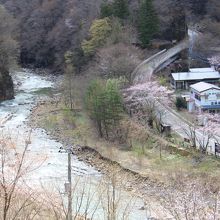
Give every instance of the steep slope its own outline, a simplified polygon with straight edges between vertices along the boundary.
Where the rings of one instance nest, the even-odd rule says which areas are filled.
[[[97,17],[99,11],[101,0],[65,0],[67,1],[59,0],[34,0],[30,1],[22,0],[7,0],[9,1],[0,0],[9,11],[15,16],[19,23],[20,35],[19,39],[21,46],[21,64],[31,64],[37,67],[56,67],[58,70],[62,68],[63,56],[66,50],[75,48],[79,46],[79,42],[86,36],[89,27],[93,19]]]
[[[0,4],[0,101],[7,99],[12,99],[14,94],[13,91],[13,83],[11,78],[9,74],[9,71],[14,64],[15,66],[15,62],[18,50],[17,44],[15,40],[13,39],[14,33],[14,20],[6,10]]]
[[[18,22],[20,31],[19,39],[21,47],[21,63],[24,65],[32,65],[35,67],[40,67],[53,68],[53,70],[59,71],[63,69],[64,53],[68,50],[72,50],[79,47],[81,41],[87,37],[89,28],[93,20],[99,16],[100,6],[103,0],[43,0],[0,0],[1,3],[14,15]],[[183,40],[187,32],[187,25],[200,23],[205,24],[207,31],[210,32],[219,28],[219,18],[218,11],[219,5],[218,0],[209,1],[205,0],[154,0],[154,5],[160,21],[160,31],[156,37],[168,40]],[[137,11],[141,0],[128,0],[130,11],[130,16],[127,21],[135,27],[137,24]],[[213,39],[213,35],[209,39]],[[215,39],[219,39],[218,35]],[[216,41],[218,45],[218,40],[214,40]]]
[[[12,99],[14,97],[13,84],[12,79],[8,72],[6,71],[0,71],[0,101],[8,99]]]

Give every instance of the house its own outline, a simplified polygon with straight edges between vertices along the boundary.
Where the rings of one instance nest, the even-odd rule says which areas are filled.
[[[190,99],[188,102],[188,109],[190,112],[197,111],[201,112],[203,111],[207,111],[211,113],[220,113],[220,87],[219,87],[215,85],[204,82],[200,82],[190,86]]]
[[[190,69],[189,72],[185,72],[173,73],[171,75],[171,86],[175,89],[179,89],[188,90],[190,87],[190,85],[203,81],[202,82],[212,83],[210,84],[218,85],[219,83],[220,77],[220,73],[213,68],[212,67],[210,68],[198,68]]]

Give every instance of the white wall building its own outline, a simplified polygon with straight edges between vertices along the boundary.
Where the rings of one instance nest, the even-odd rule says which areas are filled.
[[[171,76],[171,84],[174,89],[179,89],[186,90],[190,89],[190,85],[197,83],[202,81],[205,82],[218,85],[219,83],[220,77],[220,73],[213,68],[212,67],[210,68],[193,68],[188,71],[190,72],[184,72],[172,73]]]
[[[190,112],[197,111],[201,112],[203,111],[207,111],[211,113],[220,113],[220,87],[204,82],[200,82],[190,86],[190,90],[191,94],[190,95],[190,99],[188,103],[188,109]]]

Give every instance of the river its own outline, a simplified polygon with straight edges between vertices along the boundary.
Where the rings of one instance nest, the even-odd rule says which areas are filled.
[[[28,121],[31,111],[36,104],[40,95],[37,91],[48,88],[53,88],[54,84],[50,78],[37,74],[33,71],[25,69],[12,74],[12,75],[15,86],[15,99],[6,101],[0,103],[0,121],[1,123],[0,132],[9,135],[16,143],[16,147],[19,149],[24,146],[25,137],[28,137],[31,129],[26,122]],[[42,158],[42,165],[31,174],[26,177],[26,181],[31,185],[48,186],[54,185],[58,186],[63,190],[64,183],[67,182],[67,154],[58,152],[62,148],[62,144],[53,139],[42,129],[35,129],[31,131],[28,153],[28,158],[35,157]],[[98,190],[99,184],[102,178],[101,173],[83,162],[78,160],[76,156],[72,155],[71,159],[72,165],[72,179],[80,179],[80,186],[84,186],[86,189],[91,188],[94,190]],[[144,205],[142,200],[136,199],[132,204],[132,209],[130,212],[128,219],[134,220],[147,219],[145,210],[140,210]],[[133,197],[127,192],[120,192],[120,210],[126,209],[128,202]],[[93,218],[95,219],[105,220],[104,212],[99,206]],[[123,215],[119,214],[117,219],[123,219]],[[97,197],[92,200],[96,201]],[[89,188],[87,184],[91,184]]]

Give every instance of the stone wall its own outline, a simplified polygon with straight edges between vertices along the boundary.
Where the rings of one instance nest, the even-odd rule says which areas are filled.
[[[0,101],[2,101],[8,99],[12,99],[14,98],[14,94],[13,83],[12,79],[8,72],[9,71],[1,70],[0,71]]]

